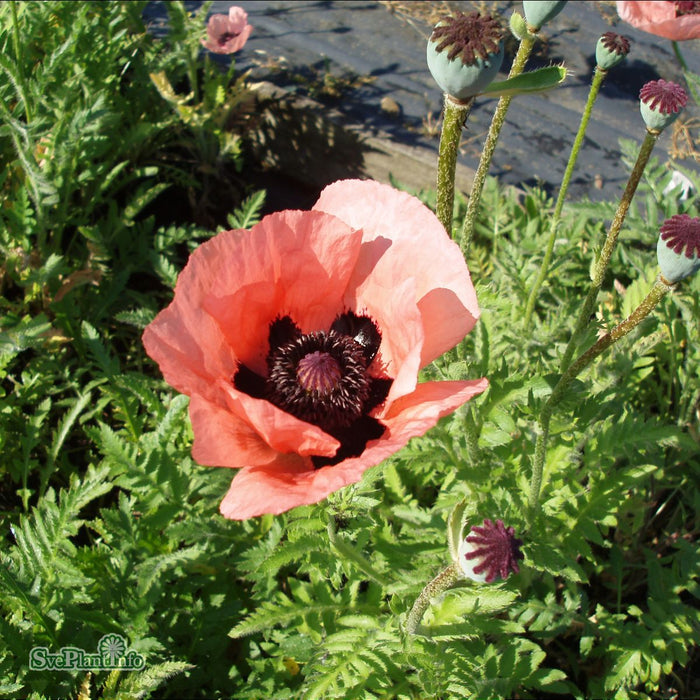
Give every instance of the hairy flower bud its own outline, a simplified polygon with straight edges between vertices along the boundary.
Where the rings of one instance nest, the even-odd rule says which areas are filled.
[[[501,66],[504,57],[503,30],[495,18],[481,15],[477,12],[466,14],[459,12],[455,15],[445,18],[436,25],[427,45],[427,61],[430,71],[440,88],[455,100],[465,100],[476,95],[493,81]]]
[[[536,32],[545,24],[550,21],[561,12],[566,4],[566,0],[562,1],[546,0],[523,0],[523,6],[524,12],[527,23],[530,29]]]
[[[613,32],[606,32],[599,39],[596,46],[596,62],[598,67],[603,70],[608,70],[619,64],[628,54],[630,50],[630,42],[628,38]]]
[[[506,528],[502,520],[497,520],[495,524],[489,519],[485,519],[483,526],[473,526],[469,533],[460,543],[458,553],[458,562],[464,576],[478,582],[490,583],[499,578],[504,580],[513,572],[517,573],[520,569],[516,561],[524,558],[520,548],[522,540],[515,538],[513,526]]]
[[[682,108],[687,104],[688,96],[684,89],[675,83],[661,79],[645,83],[640,92],[640,111],[648,130],[661,131],[671,124],[678,116]]]
[[[680,214],[671,217],[662,224],[657,246],[657,256],[661,273],[666,281],[673,284],[693,274],[700,269],[700,218],[693,218],[686,214]]]

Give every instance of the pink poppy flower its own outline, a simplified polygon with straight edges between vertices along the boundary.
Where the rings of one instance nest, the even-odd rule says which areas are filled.
[[[347,180],[327,186],[311,211],[284,211],[269,215],[251,229],[221,232],[194,251],[178,279],[173,301],[144,331],[143,344],[173,388],[190,396],[190,416],[194,432],[193,458],[202,465],[239,468],[219,509],[226,518],[241,519],[318,502],[332,492],[357,481],[370,466],[376,465],[487,387],[487,380],[417,382],[418,370],[458,343],[473,327],[479,315],[477,300],[460,248],[447,237],[436,216],[415,197],[371,181]]]
[[[681,41],[700,38],[700,2],[686,1],[617,1],[617,11],[621,19],[636,28],[643,31],[675,41]]]
[[[210,51],[220,54],[232,54],[242,49],[251,34],[253,27],[247,23],[247,14],[241,7],[233,6],[229,8],[228,16],[224,14],[214,14],[209,19],[207,27],[207,39],[202,39],[202,44]]]

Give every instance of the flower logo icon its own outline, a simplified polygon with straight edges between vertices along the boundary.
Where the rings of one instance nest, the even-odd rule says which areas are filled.
[[[127,649],[125,638],[117,634],[107,634],[102,637],[98,643],[97,648],[99,653],[102,658],[109,657],[108,666],[112,667],[116,666],[118,662],[125,654]]]

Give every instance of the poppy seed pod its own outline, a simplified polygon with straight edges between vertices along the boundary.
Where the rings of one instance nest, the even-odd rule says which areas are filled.
[[[483,16],[476,12],[466,14],[459,12],[454,16],[445,18],[436,25],[427,44],[427,62],[432,76],[443,91],[456,100],[463,101],[478,94],[493,81],[501,66],[504,55],[503,31],[497,20],[489,16]]]
[[[664,222],[661,227],[657,247],[657,256],[661,273],[667,282],[673,284],[697,272],[700,268],[700,218],[693,218],[686,214],[680,214],[672,217]]]
[[[630,50],[630,42],[628,38],[613,32],[606,32],[599,39],[596,46],[596,64],[602,70],[608,70],[619,64],[628,54]]]
[[[524,12],[527,23],[530,29],[536,32],[545,24],[549,22],[561,12],[566,4],[566,0],[561,1],[547,0],[523,0],[523,6]]]
[[[683,107],[687,104],[688,96],[684,89],[675,83],[661,79],[644,84],[640,92],[640,111],[648,130],[661,131],[674,122]]]
[[[512,572],[516,573],[520,570],[516,560],[524,559],[520,547],[523,541],[514,537],[514,527],[505,527],[503,521],[499,519],[494,523],[489,519],[485,519],[483,526],[473,526],[469,533],[460,543],[458,554],[458,562],[464,576],[474,581],[490,583],[498,578],[505,580]]]

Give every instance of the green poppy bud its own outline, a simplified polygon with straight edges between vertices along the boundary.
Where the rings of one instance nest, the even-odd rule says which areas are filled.
[[[451,97],[459,101],[463,101],[476,95],[493,81],[501,66],[504,56],[503,31],[497,20],[489,16],[482,16],[477,12],[466,14],[459,12],[454,16],[448,17],[438,23],[434,29],[427,46],[427,61],[430,71],[440,88]]]
[[[648,129],[654,131],[661,131],[672,123],[678,116],[682,108],[687,104],[688,96],[682,87],[672,82],[660,79],[645,84],[640,91],[640,111]]]
[[[523,7],[526,20],[529,27],[532,31],[537,32],[545,24],[550,21],[561,12],[566,4],[566,0],[562,1],[536,0],[523,0]]]
[[[602,70],[608,70],[619,64],[628,54],[630,50],[630,42],[628,38],[613,32],[607,32],[599,38],[596,47],[596,62],[598,67]]]
[[[671,284],[675,283],[697,272],[700,268],[700,218],[693,218],[686,214],[682,214],[673,216],[662,224],[657,247],[657,257],[662,276]]]
[[[528,35],[527,24],[526,20],[516,11],[514,11],[511,16],[509,21],[509,25],[511,32],[515,38],[521,41]]]

